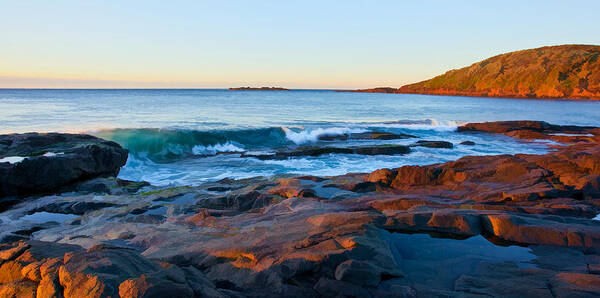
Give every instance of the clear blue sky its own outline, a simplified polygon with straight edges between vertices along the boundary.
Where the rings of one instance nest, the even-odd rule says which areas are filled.
[[[0,1],[0,87],[225,87],[247,85],[273,85],[297,88],[356,88],[380,86],[397,86],[426,79],[451,69],[465,66],[493,55],[514,50],[569,43],[600,44],[600,1],[240,1]]]

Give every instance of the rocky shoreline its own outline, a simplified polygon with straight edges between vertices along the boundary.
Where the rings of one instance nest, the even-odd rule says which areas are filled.
[[[224,180],[194,186],[162,187],[111,178],[125,162],[121,156],[125,149],[94,139],[95,145],[75,142],[66,147],[38,150],[40,154],[17,163],[0,163],[2,169],[41,160],[68,158],[72,152],[93,152],[91,159],[110,168],[63,163],[74,169],[89,168],[74,179],[64,179],[48,192],[25,198],[31,192],[12,192],[2,183],[3,195],[13,200],[0,215],[2,225],[0,251],[0,297],[158,297],[169,295],[180,297],[249,297],[296,296],[403,297],[597,297],[600,293],[600,221],[594,219],[600,212],[600,128],[553,125],[533,120],[466,124],[458,129],[465,134],[497,133],[520,139],[551,141],[552,152],[542,155],[467,156],[452,162],[423,166],[411,166],[330,177],[296,176]],[[32,151],[21,153],[0,147],[7,152],[0,156],[30,156]],[[318,152],[283,152],[278,158]],[[447,148],[450,144],[421,142],[420,145]],[[44,157],[48,152],[65,154]],[[398,147],[398,154],[411,149]]]

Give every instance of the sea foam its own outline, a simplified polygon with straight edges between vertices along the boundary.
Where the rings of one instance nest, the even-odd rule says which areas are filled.
[[[192,150],[193,154],[198,155],[214,155],[221,152],[244,152],[245,150],[244,149],[237,146],[228,142],[224,144],[219,144],[204,146],[206,145],[197,145],[192,148]]]
[[[324,136],[335,136],[347,134],[352,133],[359,133],[366,132],[366,129],[359,128],[339,127],[321,128],[317,128],[310,130],[304,130],[297,132],[291,129],[284,127],[282,127],[285,133],[287,139],[288,139],[297,145],[314,142],[318,141],[319,137]]]

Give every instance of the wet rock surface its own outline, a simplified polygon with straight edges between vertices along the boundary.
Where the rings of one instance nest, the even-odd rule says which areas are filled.
[[[600,212],[600,133],[597,129],[547,126],[541,123],[511,124],[482,124],[468,133],[501,133],[526,139],[535,131],[536,137],[560,142],[550,153],[543,155],[472,156],[441,164],[383,169],[366,174],[352,174],[330,177],[274,177],[216,181],[193,187],[159,187],[106,180],[99,184],[111,185],[110,192],[76,191],[24,201],[1,213],[0,294],[6,296],[62,295],[66,297],[159,297],[167,295],[182,297],[272,297],[276,296],[329,297],[334,296],[379,297],[592,297],[600,295],[600,221],[592,219]],[[578,131],[577,135],[554,135],[559,131]]]
[[[286,159],[291,157],[308,156],[318,156],[328,154],[348,154],[371,155],[393,155],[410,153],[410,147],[403,145],[395,145],[389,144],[387,145],[361,146],[353,147],[300,147],[293,150],[281,151],[276,152],[273,154],[254,154],[248,153],[242,154],[242,157],[254,157],[262,160],[273,159]]]
[[[416,142],[413,146],[427,147],[430,148],[444,148],[449,149],[453,148],[453,144],[451,142],[443,141],[435,141],[421,140]]]
[[[416,136],[408,134],[404,134],[385,132],[381,132],[373,131],[375,132],[352,133],[344,134],[322,135],[317,139],[324,141],[333,141],[353,139],[358,140],[391,140],[412,138],[416,138]]]
[[[87,135],[50,133],[46,134],[32,133],[22,134],[0,135],[0,188],[0,197],[13,196],[19,196],[56,191],[67,185],[97,177],[110,176],[116,176],[127,159],[127,151],[115,143]]]

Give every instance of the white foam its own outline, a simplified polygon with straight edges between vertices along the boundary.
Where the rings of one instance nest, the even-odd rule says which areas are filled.
[[[407,129],[412,130],[432,130],[442,132],[449,132],[456,131],[458,127],[463,124],[458,122],[450,120],[443,120],[429,119],[420,123],[396,123],[390,122],[381,124],[382,127],[399,128]]]
[[[600,214],[597,214],[596,217],[593,218],[593,220],[597,220],[600,221]]]
[[[48,152],[44,154],[43,155],[43,156],[48,157],[53,157],[59,155],[63,155],[64,153],[65,152],[60,152],[56,153],[52,152]]]
[[[5,157],[1,159],[0,158],[0,163],[4,163],[9,162],[7,163],[14,164],[19,163],[28,158],[26,157],[15,156],[11,156],[9,157]]]
[[[4,163],[7,162],[11,164],[16,164],[21,162],[30,157],[13,156],[9,156],[11,157],[5,157],[0,159],[0,163]],[[51,157],[64,154],[65,153],[58,153],[48,152],[44,154],[41,156],[47,157]]]
[[[197,145],[192,148],[192,152],[196,155],[202,155],[211,154],[213,155],[220,152],[242,152],[246,151],[244,149],[234,145],[235,144],[228,143],[224,143],[226,144],[218,144],[205,146],[201,145]]]
[[[321,128],[320,127],[312,130],[305,130],[298,132],[296,132],[286,127],[282,127],[286,135],[286,138],[298,145],[308,143],[319,141],[318,140],[320,136],[331,136],[342,135],[350,133],[359,133],[366,132],[366,129],[358,128],[341,127]]]
[[[577,137],[577,136],[586,137],[592,137],[595,135],[591,134],[581,134],[563,133],[552,133],[549,135],[560,136]]]

